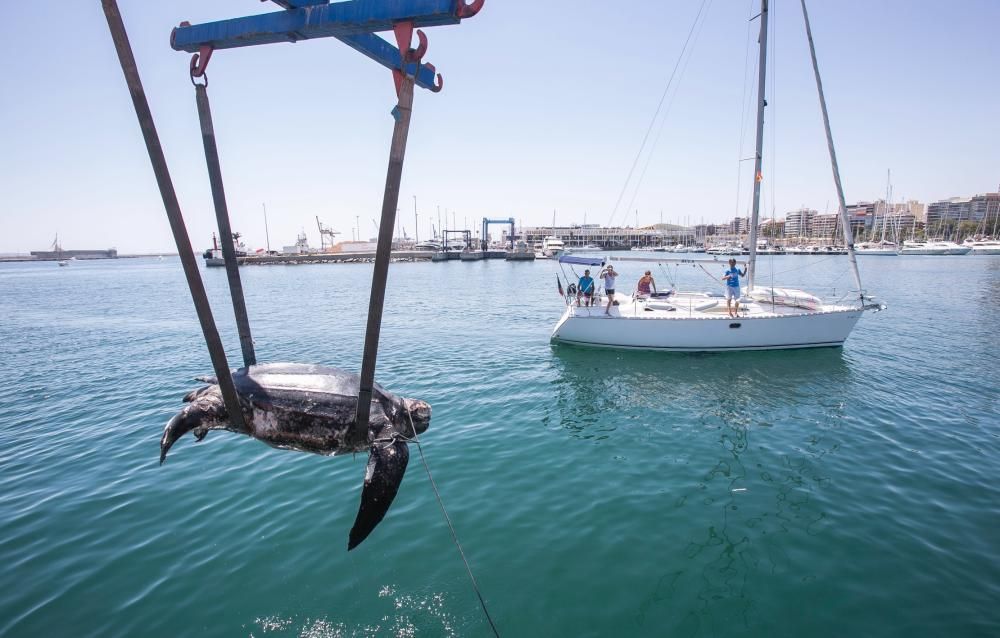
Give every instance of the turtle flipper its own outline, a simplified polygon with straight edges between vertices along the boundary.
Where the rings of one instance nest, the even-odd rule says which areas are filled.
[[[372,444],[367,465],[360,507],[355,521],[349,535],[348,551],[355,548],[369,535],[384,517],[398,491],[408,463],[409,453],[406,441],[398,438],[393,438],[391,442],[377,440]]]

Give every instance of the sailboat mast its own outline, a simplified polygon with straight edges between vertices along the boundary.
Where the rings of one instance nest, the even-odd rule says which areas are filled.
[[[814,73],[816,81],[831,162],[832,169],[839,202],[840,214],[844,232],[844,237],[854,278],[862,305],[864,305],[864,296],[854,248],[853,235],[847,214],[847,209],[834,146],[827,108],[817,61],[811,28],[806,7],[805,0],[800,0],[804,19]]]
[[[759,217],[760,195],[762,176],[762,157],[765,97],[766,63],[768,12],[768,0],[761,0],[759,47],[759,70],[757,100],[757,116],[754,176],[753,201],[750,223],[750,236],[748,278],[748,289],[752,289],[754,284],[757,243],[757,229]]]

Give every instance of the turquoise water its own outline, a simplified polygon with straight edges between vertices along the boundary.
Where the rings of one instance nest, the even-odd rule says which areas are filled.
[[[1000,257],[861,258],[866,285],[890,305],[887,312],[866,315],[842,350],[702,355],[603,351],[549,346],[548,335],[560,312],[552,262],[396,264],[391,268],[377,378],[393,392],[430,401],[435,413],[423,441],[427,459],[502,636],[1000,636],[1000,421],[998,417]],[[177,259],[0,265],[0,351],[7,379],[0,391],[0,636],[484,636],[490,634],[415,449],[398,498],[383,523],[359,549],[346,553],[346,538],[357,508],[365,457],[326,458],[274,449],[231,433],[213,432],[201,443],[183,438],[159,468],[158,443],[163,425],[210,366]],[[371,265],[258,266],[241,269],[260,360],[314,362],[358,370]],[[850,282],[843,260],[782,256],[761,263],[780,272],[810,263],[805,273],[781,278],[845,291]],[[239,354],[222,271],[204,272],[232,362]],[[623,281],[639,277],[641,266],[625,264]]]

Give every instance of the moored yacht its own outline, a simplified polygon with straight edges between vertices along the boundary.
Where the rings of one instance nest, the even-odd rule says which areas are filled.
[[[963,246],[951,241],[938,241],[932,242],[936,245],[942,247],[946,250],[945,254],[952,255],[962,255],[967,254],[973,249],[968,246]]]
[[[963,255],[970,252],[973,248],[966,246],[962,246],[950,241],[933,240],[925,242],[909,241],[904,241],[903,249],[899,252],[904,255]]]
[[[541,251],[544,256],[550,258],[557,258],[565,252],[565,246],[563,241],[559,237],[553,236],[548,236],[543,239]]]
[[[947,250],[943,247],[938,247],[934,246],[929,242],[910,240],[905,240],[899,254],[906,255],[945,255]]]
[[[892,256],[899,256],[899,251],[898,247],[895,243],[885,240],[877,242],[863,242],[855,245],[855,252],[859,255]]]
[[[1000,255],[1000,240],[993,239],[973,240],[968,239],[964,242],[964,246],[969,247],[972,255]]]
[[[431,239],[414,244],[414,250],[421,251],[427,251],[436,252],[442,250],[442,245],[441,240],[435,237]]]

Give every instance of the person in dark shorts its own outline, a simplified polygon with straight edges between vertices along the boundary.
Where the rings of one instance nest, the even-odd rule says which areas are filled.
[[[614,270],[612,265],[608,264],[601,272],[599,276],[603,278],[605,294],[607,295],[608,301],[605,311],[605,315],[610,315],[610,309],[614,301],[615,289],[615,284],[618,273]]]
[[[580,305],[581,294],[584,298],[588,307],[592,305],[594,290],[594,280],[590,275],[590,271],[588,268],[579,280],[578,284],[577,299],[577,305]]]

